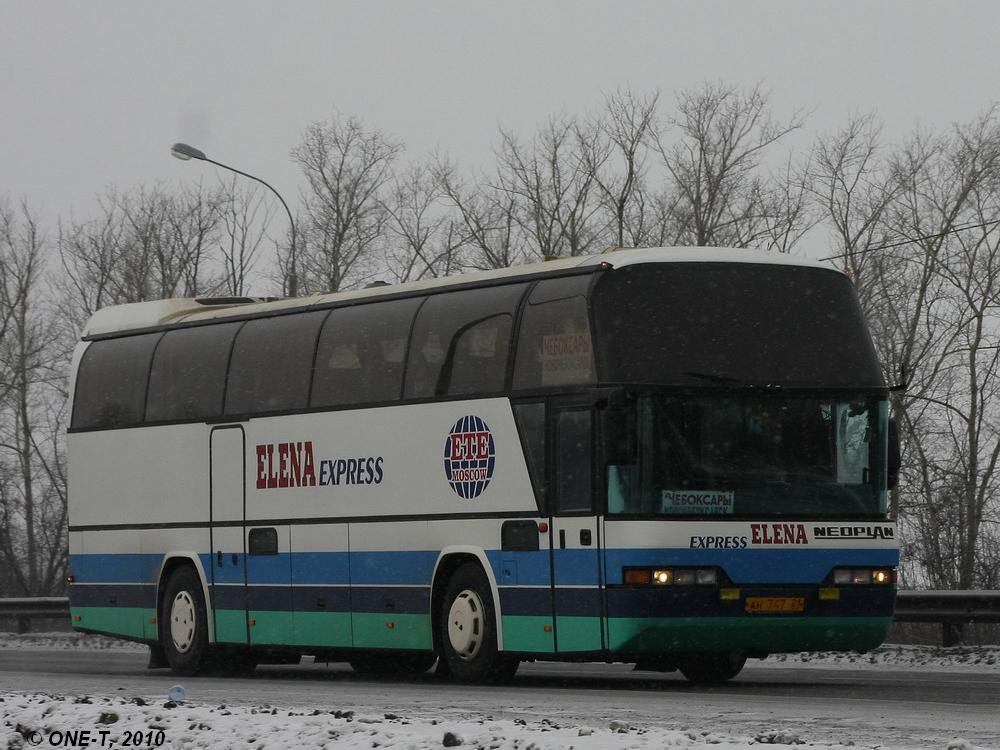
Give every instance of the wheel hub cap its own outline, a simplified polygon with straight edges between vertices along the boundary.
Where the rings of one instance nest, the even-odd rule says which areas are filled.
[[[448,634],[450,645],[459,657],[467,662],[476,657],[482,647],[484,628],[484,612],[481,599],[476,592],[469,590],[464,590],[455,599],[449,611],[448,620]]]
[[[186,653],[191,647],[194,641],[196,626],[196,611],[193,599],[188,591],[181,591],[175,597],[171,605],[170,624],[170,632],[174,647],[180,653]]]

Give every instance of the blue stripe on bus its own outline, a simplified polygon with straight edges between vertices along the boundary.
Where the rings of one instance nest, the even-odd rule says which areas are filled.
[[[349,568],[350,552],[293,552],[292,577],[290,581],[294,584],[334,585],[339,584],[345,585],[349,583]]]
[[[69,559],[69,572],[77,582],[124,583],[147,582],[155,582],[163,558],[163,554],[143,554],[121,553],[119,554],[70,554]]]
[[[431,583],[435,565],[439,556],[438,551],[372,551],[370,552],[351,552],[350,580],[352,584],[366,585],[377,584],[419,585]]]
[[[890,567],[898,565],[899,552],[891,549],[798,549],[772,550],[609,549],[603,552],[607,585],[621,584],[623,567],[640,566],[719,566],[734,584],[819,584],[834,566]],[[372,552],[309,552],[249,557],[247,571],[249,583],[281,585],[295,584],[376,586],[381,585],[430,585],[438,551],[376,551]],[[126,554],[71,554],[70,571],[78,583],[155,583],[163,558],[162,554]],[[490,550],[486,554],[498,584],[530,586],[550,584],[549,550],[517,552]],[[566,550],[554,550],[557,585],[598,585],[597,550]],[[243,558],[233,565],[230,554],[224,556],[221,568],[212,554],[200,554],[202,565],[214,583],[243,583]]]

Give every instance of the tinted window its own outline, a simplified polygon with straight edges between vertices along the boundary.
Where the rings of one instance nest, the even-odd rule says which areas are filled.
[[[596,379],[586,295],[591,279],[590,275],[541,281],[533,289],[522,314],[513,384],[513,389],[524,389],[593,383]]]
[[[557,512],[574,512],[590,510],[592,503],[591,489],[592,485],[591,454],[591,414],[589,410],[558,411],[556,425],[556,455],[555,478],[557,494],[556,500]]]
[[[418,313],[408,358],[406,381],[406,397],[495,393],[503,390],[508,358],[512,321],[517,304],[526,288],[525,283],[441,294],[429,297]]]
[[[884,382],[854,289],[848,278],[832,270],[771,264],[735,263],[680,263],[630,266],[603,275],[593,290],[593,307],[602,380],[613,382],[721,386],[770,385],[831,387],[884,387]]]
[[[156,348],[151,370],[146,415],[146,421],[193,419],[204,419],[219,416],[222,410],[227,366],[233,339],[241,323],[229,323],[168,331]]]
[[[237,336],[230,364],[225,413],[236,414],[270,412],[305,408],[307,404],[313,358],[319,327],[327,315],[326,310],[254,320],[246,323]]]
[[[311,402],[311,406],[327,406],[386,401],[400,399],[407,341],[413,318],[421,299],[406,299],[339,309],[332,311],[323,327],[319,342]]]
[[[90,429],[131,426],[141,423],[151,357],[160,334],[156,333],[94,342],[87,349],[82,359],[78,373],[72,425],[74,429]]]
[[[546,429],[545,420],[546,410],[544,402],[515,404],[514,414],[535,494],[541,508],[545,510],[546,464]]]

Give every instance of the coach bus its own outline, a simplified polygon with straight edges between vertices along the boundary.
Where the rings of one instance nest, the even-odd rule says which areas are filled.
[[[300,660],[348,661],[360,673],[418,673],[432,667],[458,681],[507,680],[525,660],[634,661],[640,669],[679,671],[691,681],[723,681],[736,675],[748,658],[807,650],[868,650],[882,643],[893,614],[898,545],[886,498],[899,465],[890,446],[889,394],[851,281],[822,264],[748,250],[663,248],[626,250],[441,279],[292,299],[176,299],[109,307],[91,317],[75,353],[69,464],[71,617],[74,628],[149,644],[152,664],[186,674]]]

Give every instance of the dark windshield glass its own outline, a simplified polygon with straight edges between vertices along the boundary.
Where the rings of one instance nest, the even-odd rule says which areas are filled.
[[[677,515],[710,515],[714,517],[847,517],[885,513],[884,462],[885,403],[862,395],[819,396],[758,394],[676,395],[649,393],[638,396],[627,406],[632,458],[608,467],[608,514]]]
[[[605,382],[661,384],[774,385],[832,387],[885,387],[853,287],[843,274],[819,268],[743,263],[679,263],[675,264],[631,266],[605,274],[595,288],[593,302],[601,380]]]

